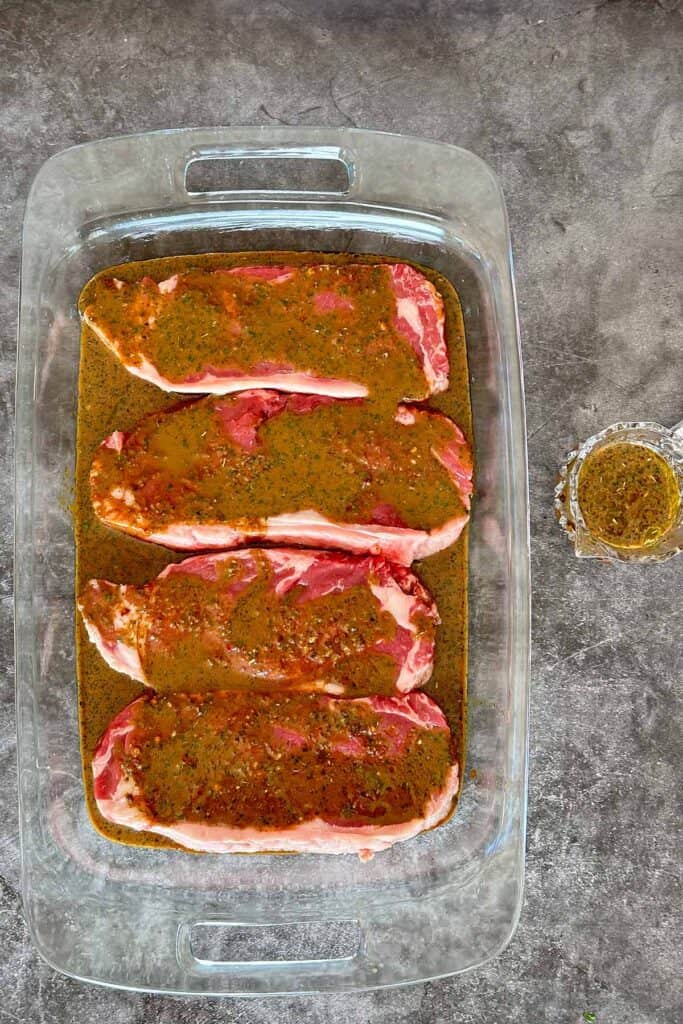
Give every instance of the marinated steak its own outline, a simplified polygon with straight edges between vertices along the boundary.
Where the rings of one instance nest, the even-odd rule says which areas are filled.
[[[379,386],[386,388],[392,381],[398,388],[396,399],[417,400],[447,389],[449,364],[445,340],[443,302],[437,290],[421,272],[406,264],[321,264],[309,266],[246,266],[227,269],[186,268],[159,282],[148,276],[129,281],[101,273],[86,286],[80,302],[83,319],[131,373],[170,392],[223,394],[260,387],[341,397],[364,396]]]
[[[145,417],[128,435],[118,431],[107,437],[96,451],[89,479],[94,510],[103,523],[144,539],[182,550],[236,547],[252,539],[381,554],[405,566],[455,542],[467,521],[472,489],[472,453],[458,427],[443,414],[402,404],[391,419],[377,415],[375,407],[361,399],[339,400],[317,396],[284,395],[274,391],[252,391],[233,396],[204,398]]]
[[[91,579],[77,601],[90,638],[111,667],[162,692],[224,690],[270,691],[275,690],[320,691],[338,695],[387,694],[410,691],[426,682],[432,671],[437,613],[434,603],[413,572],[377,557],[358,557],[330,552],[284,549],[251,549],[197,556],[166,567],[156,579],[141,588]]]
[[[340,699],[319,695],[179,694],[145,695],[129,704],[113,719],[96,750],[92,764],[95,798],[102,817],[121,826],[162,834],[187,849],[209,852],[292,851],[342,854],[354,852],[364,859],[441,822],[448,814],[458,788],[458,768],[446,719],[435,703],[421,692],[405,696]]]

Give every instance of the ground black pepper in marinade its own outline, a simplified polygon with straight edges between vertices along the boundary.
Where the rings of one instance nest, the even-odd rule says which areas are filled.
[[[84,323],[81,338],[75,515],[78,593],[91,577],[140,585],[154,578],[169,562],[181,560],[184,556],[103,526],[94,515],[90,502],[88,477],[93,454],[104,437],[116,430],[130,431],[144,415],[173,407],[178,404],[178,397],[132,376]],[[436,601],[442,622],[437,629],[434,673],[424,689],[444,710],[458,748],[462,771],[464,744],[464,705],[466,688],[467,611],[467,529],[454,545],[413,567]],[[97,829],[109,838],[134,845],[174,846],[172,841],[150,833],[139,833],[103,820],[95,807],[89,763],[94,749],[112,717],[144,691],[140,684],[108,668],[88,638],[80,618],[77,624],[77,648],[81,738],[86,769],[84,773],[89,811]],[[460,305],[454,289],[441,275],[427,268],[418,267],[437,287],[444,300],[451,383],[447,391],[430,399],[426,406],[442,411],[457,423],[471,444],[471,415],[464,333]],[[243,265],[299,265],[391,262],[375,256],[273,252],[263,253],[213,254],[146,261],[144,272],[158,281],[189,267],[205,270]],[[389,386],[370,396],[379,418],[395,407],[402,381],[388,376]],[[142,271],[139,263],[111,269],[122,280],[136,279]]]

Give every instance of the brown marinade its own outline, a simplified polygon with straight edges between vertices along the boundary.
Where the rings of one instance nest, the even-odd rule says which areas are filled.
[[[130,374],[84,323],[81,337],[75,509],[76,559],[76,588],[79,593],[89,579],[96,577],[118,583],[144,584],[154,578],[166,565],[187,556],[107,528],[95,517],[90,501],[88,478],[94,452],[104,437],[116,430],[130,431],[143,416],[177,406],[179,395],[166,393]],[[437,702],[447,716],[462,769],[464,754],[464,711],[466,695],[467,644],[467,528],[453,546],[412,567],[436,600],[441,622],[437,629],[434,674],[423,690]],[[94,801],[90,763],[94,749],[113,716],[144,691],[140,684],[110,669],[88,639],[79,616],[77,624],[77,660],[81,737],[88,808],[95,827],[108,838],[136,846],[172,847],[176,844],[160,835],[136,832],[106,821],[100,816]],[[242,265],[301,265],[393,262],[378,256],[285,252],[252,252],[173,257],[113,268],[107,272],[123,280],[137,279],[145,273],[158,281],[190,267],[201,270]],[[426,407],[438,409],[454,420],[472,444],[472,427],[465,339],[460,304],[453,286],[436,271],[418,266],[444,298],[450,367],[450,389],[430,399]],[[380,416],[388,409],[389,391],[394,404],[401,384],[390,377],[390,386],[370,398]]]
[[[578,501],[588,530],[598,539],[612,546],[622,548],[640,548],[654,543],[667,532],[675,522],[680,502],[678,484],[674,473],[663,457],[645,445],[629,443],[612,443],[589,454],[580,471],[578,483]]]

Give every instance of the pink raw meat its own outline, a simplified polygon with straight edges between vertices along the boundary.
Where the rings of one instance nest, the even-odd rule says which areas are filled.
[[[227,679],[236,689],[318,691],[336,694],[408,691],[424,684],[432,673],[437,610],[431,598],[413,572],[374,556],[362,557],[319,551],[277,548],[244,550],[199,556],[167,566],[156,579],[141,587],[90,579],[77,601],[88,635],[110,667],[158,690],[186,690],[229,689]],[[244,637],[229,630],[236,604],[250,594],[256,594],[255,615],[282,613],[272,621],[276,636],[254,649]],[[350,593],[372,598],[362,617],[343,614],[343,605],[326,602]],[[191,673],[174,679],[173,660],[180,649],[188,660],[188,642],[191,646]],[[318,629],[314,639],[300,634],[301,615],[309,610]],[[374,666],[380,671],[383,688],[378,692]],[[394,666],[389,678],[387,666]]]
[[[93,460],[90,481],[93,506],[102,522],[136,536],[180,550],[231,548],[255,540],[377,554],[404,565],[447,547],[457,539],[468,519],[472,487],[471,451],[458,427],[442,413],[405,405],[398,406],[393,424],[377,424],[363,400],[344,402],[319,396],[284,395],[271,391],[253,391],[223,398],[208,397],[146,418],[128,435],[118,431],[104,440]],[[324,442],[327,461],[344,469],[338,480],[346,489],[349,512],[341,516],[327,513],[320,495],[327,493],[310,462],[311,446]],[[424,524],[408,513],[424,486],[424,470],[435,472],[435,463],[441,464],[442,502],[435,512],[428,495],[422,500],[420,516],[432,517]],[[291,445],[269,464],[274,441],[269,427],[282,415],[288,426],[296,426]],[[271,470],[275,474],[261,511],[254,507],[250,480],[266,481]],[[387,503],[386,490],[398,480],[404,481],[399,505]],[[229,513],[220,513],[223,495],[233,503]],[[283,458],[289,461],[285,477],[280,470]]]
[[[393,346],[406,343],[414,353],[425,382],[417,390],[402,397],[415,401],[448,388],[449,361],[444,332],[443,298],[423,273],[406,264],[347,264],[338,266],[323,263],[306,266],[250,266],[209,270],[185,267],[159,283],[148,275],[129,282],[103,272],[84,289],[81,305],[82,318],[132,374],[172,392],[226,394],[260,387],[341,397],[367,396],[370,385],[382,382],[382,337],[390,356]],[[301,306],[293,332],[290,321],[283,325],[280,338],[270,344],[262,338],[262,359],[251,365],[241,351],[243,335],[257,327],[289,287],[293,296],[284,309],[288,317],[295,302]],[[378,275],[393,303],[393,312],[379,332],[370,301],[375,294]],[[349,329],[366,344],[361,365],[355,372],[343,371],[342,360]],[[158,345],[162,330],[176,352],[186,356],[180,369],[173,365],[166,349]],[[197,348],[194,330],[204,347],[197,366],[186,355]],[[202,317],[181,322],[185,308],[200,310]],[[303,280],[306,288],[305,297],[296,292]]]
[[[446,719],[436,704],[423,693],[412,693],[404,697],[371,697],[351,700],[312,695],[278,697],[246,694],[143,696],[123,709],[112,721],[95,751],[92,764],[96,804],[105,820],[136,830],[160,834],[190,850],[215,853],[266,852],[355,853],[363,860],[442,822],[448,816],[458,789],[458,768]],[[176,793],[171,802],[154,767],[168,757],[176,765]],[[198,746],[211,752],[208,758],[192,756]]]

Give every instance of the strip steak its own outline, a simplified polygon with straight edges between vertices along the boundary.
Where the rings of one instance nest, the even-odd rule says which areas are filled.
[[[119,585],[103,580],[89,580],[77,602],[89,636],[109,666],[161,692],[223,690],[276,690],[321,691],[338,695],[406,692],[424,684],[432,673],[437,612],[431,597],[411,571],[374,556],[362,557],[326,552],[275,548],[246,550],[198,556],[166,567],[156,579],[144,586]]]
[[[145,417],[129,434],[118,431],[106,438],[96,451],[90,474],[91,497],[96,514],[107,525],[181,551],[235,547],[256,539],[279,544],[297,544],[379,554],[404,565],[449,546],[458,538],[468,518],[472,483],[471,452],[459,428],[442,413],[403,405],[396,411],[393,422],[378,417],[369,402],[254,391],[234,396],[209,397]]]
[[[199,694],[144,695],[127,706],[111,721],[92,760],[95,799],[102,816],[115,824],[163,835],[190,850],[216,853],[282,851],[358,854],[362,860],[441,822],[448,815],[458,788],[458,771],[446,718],[427,695],[415,692],[403,697],[373,697],[350,700],[317,695]]]
[[[386,387],[389,373],[393,373],[399,388],[407,381],[407,389],[395,397],[416,400],[448,388],[449,361],[444,334],[444,310],[441,295],[421,272],[406,264],[322,264],[307,266],[250,266],[216,269],[188,268],[158,282],[149,276],[127,281],[105,272],[86,285],[81,301],[82,318],[131,373],[170,392],[226,394],[259,387],[340,397],[364,397],[374,384]]]

